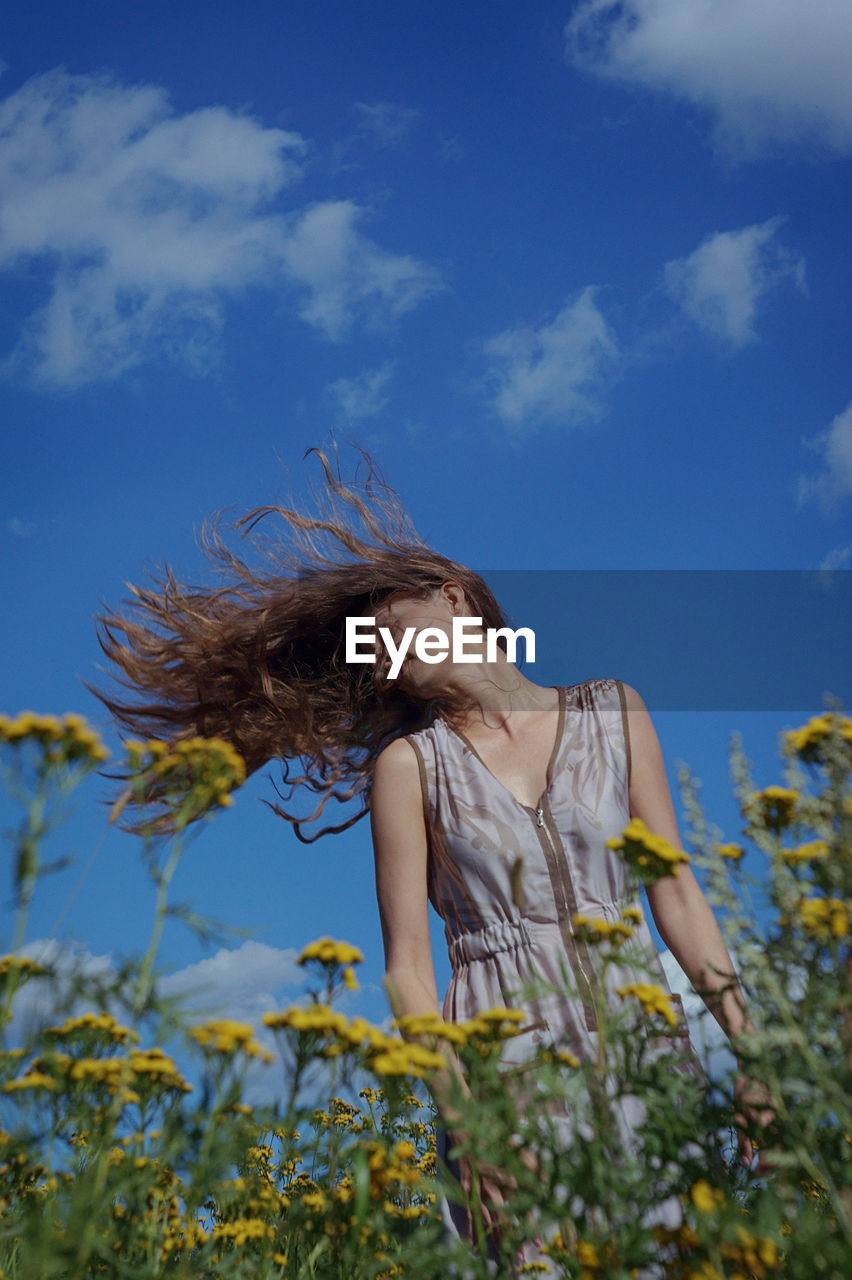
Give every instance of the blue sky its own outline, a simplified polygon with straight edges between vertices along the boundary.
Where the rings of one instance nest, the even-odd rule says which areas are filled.
[[[336,434],[367,446],[433,546],[482,570],[847,570],[852,569],[852,383],[848,356],[852,13],[836,0],[653,0],[444,4],[244,3],[213,8],[189,3],[64,6],[37,1],[6,16],[0,54],[0,352],[5,620],[0,703],[8,709],[81,710],[103,725],[99,705],[82,687],[98,663],[92,615],[163,559],[188,579],[204,573],[194,534],[211,510],[243,511],[308,489],[304,451]],[[322,932],[350,938],[366,950],[364,1009],[381,1015],[381,959],[367,826],[305,850],[263,805],[272,786],[260,776],[187,854],[176,893],[256,934],[252,947],[207,959],[179,927],[166,932],[163,958],[175,972],[206,962],[231,1013],[278,998],[293,978],[292,951]],[[656,718],[673,786],[678,758],[702,778],[710,817],[737,835],[726,770],[729,733],[741,729],[761,783],[779,780],[777,732],[821,708],[820,653],[814,654],[814,705],[789,709],[775,693],[762,709],[662,710]],[[55,936],[98,957],[142,947],[152,904],[131,842],[111,831]],[[652,637],[631,650],[631,619],[614,592],[607,606],[619,669],[600,670],[579,640],[601,626],[554,602],[547,683],[612,674],[637,684]],[[94,784],[71,829],[77,867],[44,883],[30,936],[47,939],[104,824]],[[696,679],[730,661],[721,642],[695,647]],[[753,661],[777,647],[778,636],[754,636]]]

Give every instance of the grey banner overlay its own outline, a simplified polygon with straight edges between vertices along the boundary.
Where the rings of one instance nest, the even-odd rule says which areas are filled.
[[[536,638],[536,663],[520,663],[529,678],[540,684],[573,684],[592,677],[615,676],[636,688],[651,711],[785,711],[814,714],[826,709],[825,694],[837,699],[848,715],[852,706],[852,571],[671,570],[479,570],[515,627],[532,627]]]

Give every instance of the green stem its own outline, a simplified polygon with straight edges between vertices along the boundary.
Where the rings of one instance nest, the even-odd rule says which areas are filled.
[[[176,837],[164,870],[157,874],[157,893],[154,920],[149,944],[140,968],[134,1005],[134,1013],[138,1018],[145,1006],[153,984],[153,968],[160,942],[167,912],[168,891],[179,862],[182,850],[180,840]]]

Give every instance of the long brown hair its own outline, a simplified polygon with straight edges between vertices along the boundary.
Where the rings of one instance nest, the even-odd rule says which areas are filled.
[[[208,560],[219,570],[222,585],[207,589],[180,584],[167,565],[145,586],[130,585],[129,613],[108,610],[98,617],[100,645],[116,669],[115,680],[139,696],[132,702],[94,690],[122,725],[140,736],[178,739],[199,735],[230,740],[252,773],[274,757],[282,761],[286,794],[278,787],[279,800],[287,802],[299,786],[318,794],[319,801],[309,817],[298,817],[277,803],[271,805],[305,843],[350,826],[367,812],[372,771],[378,754],[392,739],[426,725],[447,706],[437,700],[418,703],[388,681],[377,679],[372,664],[347,665],[343,658],[346,615],[369,616],[393,593],[427,595],[449,580],[462,585],[472,614],[482,617],[484,628],[506,626],[506,620],[492,592],[478,575],[430,549],[416,533],[397,495],[384,483],[368,453],[357,449],[367,473],[362,481],[343,482],[336,445],[331,460],[321,449],[308,450],[320,461],[324,479],[319,493],[312,488],[316,514],[276,505],[256,508],[234,524],[262,564],[253,568],[226,545],[218,514],[205,522],[199,542]],[[328,800],[361,800],[358,813],[306,837],[300,826],[318,820]],[[270,516],[284,521],[274,537],[266,531]]]

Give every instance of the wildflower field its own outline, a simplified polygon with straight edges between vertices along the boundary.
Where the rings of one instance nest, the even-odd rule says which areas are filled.
[[[689,776],[680,779],[689,816],[691,853],[735,955],[755,1028],[737,1043],[740,1070],[775,1117],[755,1138],[767,1171],[756,1177],[736,1159],[734,1073],[705,1084],[686,1068],[679,1013],[654,981],[625,984],[616,1013],[599,1007],[597,1057],[581,1063],[566,1046],[542,1045],[534,1059],[510,1066],[518,1011],[494,1009],[465,1025],[445,1025],[435,1018],[402,1018],[390,1032],[339,1011],[340,994],[357,986],[358,947],[326,938],[304,947],[305,997],[298,1006],[267,1011],[263,1028],[224,1019],[195,1023],[189,1010],[158,992],[155,960],[188,825],[214,818],[245,779],[244,763],[228,744],[215,740],[129,743],[117,768],[127,782],[111,817],[141,813],[139,847],[153,881],[150,945],[108,982],[56,973],[26,954],[28,912],[43,872],[43,845],[71,791],[108,756],[96,734],[78,715],[0,717],[0,747],[6,784],[20,804],[21,823],[9,838],[8,865],[16,919],[0,967],[0,1276],[13,1280],[184,1277],[194,1280],[321,1280],[549,1275],[589,1280],[764,1280],[849,1280],[852,1260],[852,721],[830,711],[784,737],[784,784],[755,791],[739,747],[731,755],[743,823],[739,843],[723,843],[702,815]],[[459,1185],[439,1158],[429,1082],[457,1054],[471,1092],[454,1100],[465,1121],[453,1140],[467,1175]],[[682,854],[633,821],[617,842],[635,883],[677,873]],[[635,910],[616,923],[578,916],[573,922],[605,970],[629,952]],[[9,1043],[15,1000],[28,984],[38,984],[55,1016],[24,1043]],[[261,1064],[280,1078],[282,1103],[273,1110],[246,1103],[246,1069]],[[441,1205],[456,1204],[470,1222],[472,1243],[455,1242],[442,1226]],[[477,1208],[481,1188],[498,1176],[504,1203],[488,1231]],[[617,1109],[627,1097],[644,1110],[633,1144],[622,1141]],[[754,880],[742,870],[743,853],[759,849],[766,873]],[[559,1116],[570,1114],[575,1140],[566,1143]]]

